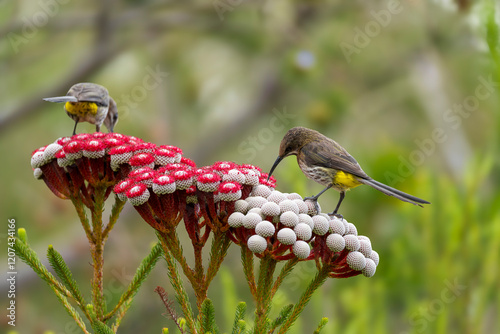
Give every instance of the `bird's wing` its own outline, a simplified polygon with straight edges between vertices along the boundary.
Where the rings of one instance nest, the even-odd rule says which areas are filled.
[[[334,141],[330,139],[326,143],[312,142],[303,146],[301,150],[304,158],[307,165],[327,168],[331,168],[349,173],[362,178],[370,178],[361,168],[355,159],[342,147]]]
[[[78,99],[79,102],[92,102],[97,104],[101,106],[109,106],[109,101],[108,92],[106,88],[100,85],[95,84],[91,83],[79,83],[71,87],[67,95],[74,96]]]

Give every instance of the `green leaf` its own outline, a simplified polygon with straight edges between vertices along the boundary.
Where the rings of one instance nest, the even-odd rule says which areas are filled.
[[[281,310],[279,314],[276,318],[272,323],[270,332],[272,333],[275,329],[281,325],[287,320],[290,315],[294,305],[293,304],[289,304],[284,306]]]
[[[163,253],[163,249],[159,243],[156,243],[152,248],[150,253],[147,257],[143,259],[133,278],[126,291],[123,293],[114,309],[103,318],[108,319],[112,317],[120,308],[123,308],[117,317],[115,324],[118,325],[126,311],[130,305],[135,295],[158,261]]]
[[[89,304],[86,308],[88,313],[90,316],[91,324],[92,328],[96,334],[115,334],[113,330],[105,324],[98,319],[97,319],[95,311],[93,306]]]
[[[321,319],[320,324],[319,322],[317,329],[312,333],[315,334],[319,334],[320,332],[328,322],[328,318],[325,317]]]
[[[58,291],[67,297],[72,297],[70,292],[66,289],[64,285],[59,282],[47,269],[41,262],[36,252],[29,247],[18,238],[16,238],[15,248],[16,250],[16,255],[24,262],[31,267],[40,278],[46,282],[53,290]]]
[[[17,234],[20,241],[26,245],[28,245],[28,239],[26,230],[23,228],[19,228]]]
[[[57,275],[62,282],[68,289],[71,293],[73,297],[77,302],[82,309],[83,310],[86,304],[86,303],[70,270],[61,255],[49,244],[47,255],[49,262]]]
[[[45,266],[41,262],[36,252],[20,239],[16,237],[16,241],[14,246],[17,256],[24,262],[31,267],[38,276],[47,283],[61,302],[66,310],[85,334],[89,332],[86,329],[85,324],[80,316],[77,312],[71,305],[68,300],[68,297],[73,298],[71,292],[49,272]]]
[[[209,332],[215,334],[215,333],[219,333],[219,331],[216,325],[215,318],[215,310],[212,301],[208,298],[203,301],[203,302],[201,306],[201,325],[202,333],[207,333]]]
[[[235,317],[233,325],[232,334],[236,334],[241,333],[245,330],[246,324],[243,320],[246,312],[246,303],[244,302],[240,302],[237,306],[236,308]]]
[[[294,307],[292,313],[288,317],[285,323],[283,324],[278,333],[283,334],[287,332],[297,319],[309,301],[315,291],[324,283],[328,276],[329,272],[329,266],[324,266],[316,275],[307,288],[303,293],[299,300]]]
[[[179,318],[179,325],[182,329],[184,325],[184,321],[190,332],[192,333],[196,332],[196,326],[194,320],[195,318],[190,304],[188,295],[184,287],[182,280],[179,276],[179,274],[173,255],[169,252],[168,248],[162,246],[163,250],[164,250],[163,254],[168,268],[168,274],[170,282],[176,293],[176,298],[180,305],[184,315],[186,319]],[[158,234],[160,241],[162,240],[160,235]]]

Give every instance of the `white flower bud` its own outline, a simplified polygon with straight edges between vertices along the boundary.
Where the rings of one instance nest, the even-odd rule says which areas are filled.
[[[332,251],[335,252],[339,252],[345,249],[345,240],[342,235],[335,233],[329,235],[326,240],[327,247]]]
[[[310,247],[308,243],[304,241],[300,240],[294,243],[292,250],[296,257],[300,259],[306,259],[310,254]]]
[[[372,259],[368,258],[367,260],[366,258],[366,264],[364,268],[362,270],[362,274],[367,277],[371,277],[375,274],[376,270],[376,265]]]
[[[228,218],[228,225],[234,228],[238,228],[242,226],[243,224],[243,220],[245,216],[243,213],[239,212],[233,212]]]
[[[287,245],[293,245],[296,241],[297,238],[295,233],[292,229],[288,228],[283,228],[279,230],[277,234],[277,238],[282,244]]]
[[[258,253],[259,254],[265,251],[267,247],[267,243],[266,239],[258,235],[253,235],[248,239],[247,244],[248,248],[254,253]]]
[[[364,269],[366,265],[366,259],[362,253],[355,251],[349,253],[346,258],[346,261],[350,268],[357,271],[360,271]]]
[[[360,247],[360,242],[356,236],[352,235],[345,235],[344,237],[346,244],[345,248],[352,252],[354,251],[358,251]]]
[[[255,232],[259,235],[263,237],[269,237],[275,234],[275,226],[270,222],[266,220],[264,221],[259,222],[255,228]]]

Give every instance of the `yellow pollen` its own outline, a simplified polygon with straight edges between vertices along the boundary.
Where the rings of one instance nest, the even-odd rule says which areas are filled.
[[[77,116],[82,117],[89,113],[93,115],[97,114],[98,107],[96,103],[92,102],[66,102],[65,107],[66,111],[71,114]]]

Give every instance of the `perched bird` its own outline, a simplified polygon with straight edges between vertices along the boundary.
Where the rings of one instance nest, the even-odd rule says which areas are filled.
[[[118,114],[116,102],[110,97],[106,88],[100,85],[92,83],[79,83],[72,86],[69,90],[66,96],[45,98],[42,100],[58,103],[65,103],[64,108],[69,117],[75,121],[73,132],[75,136],[77,124],[80,122],[88,122],[96,125],[96,131],[99,132],[102,124],[106,126],[109,132],[113,132],[114,127],[118,120]]]
[[[424,200],[405,193],[374,180],[363,171],[357,161],[342,147],[338,143],[314,130],[302,127],[296,127],[289,130],[285,135],[281,142],[278,157],[274,163],[269,173],[269,178],[277,166],[285,157],[296,154],[299,167],[307,177],[327,187],[316,195],[304,199],[309,199],[316,202],[320,195],[331,187],[340,192],[340,199],[335,209],[331,214],[337,214],[339,208],[345,196],[345,191],[363,184],[368,185],[382,192],[387,195],[395,197],[403,201],[422,206],[421,204],[430,204],[430,202]]]

